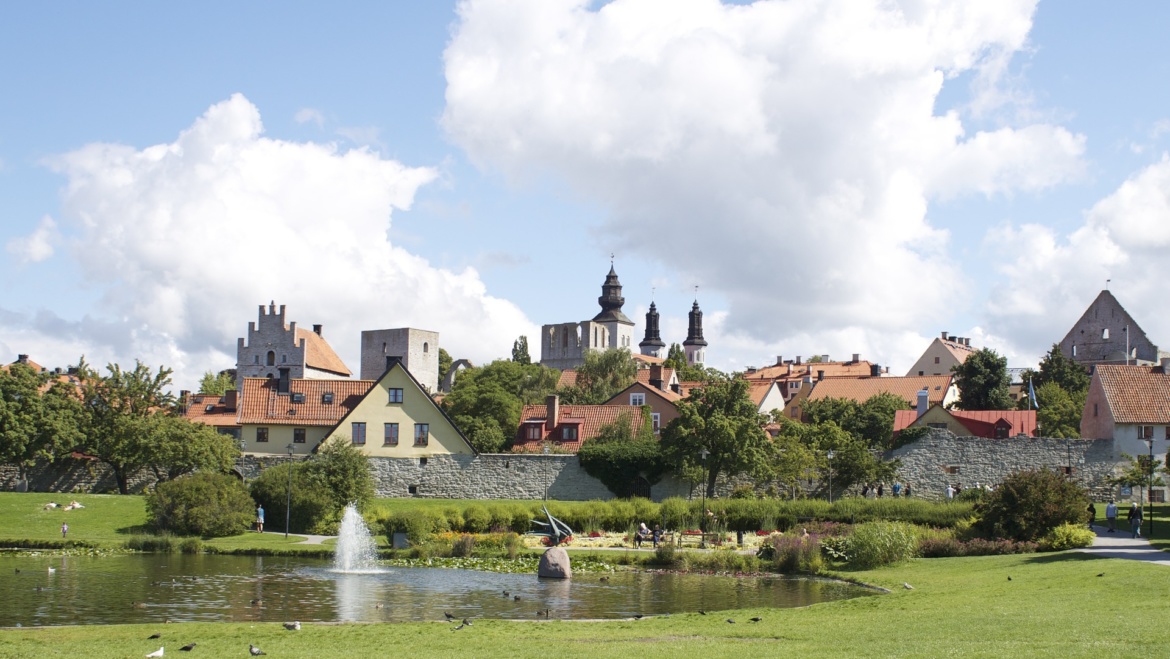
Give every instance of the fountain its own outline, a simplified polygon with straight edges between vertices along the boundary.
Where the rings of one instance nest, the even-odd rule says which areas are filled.
[[[334,570],[345,573],[369,573],[382,571],[377,565],[377,554],[376,545],[369,530],[355,505],[351,503],[345,508],[335,549]]]

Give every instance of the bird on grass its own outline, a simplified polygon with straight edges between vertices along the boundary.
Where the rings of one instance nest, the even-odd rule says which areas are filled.
[[[521,601],[521,597],[520,595],[516,595],[513,597],[514,601]]]
[[[147,640],[151,640],[160,639],[161,637],[161,633],[155,633],[150,636],[149,636]]]
[[[384,604],[381,602],[377,602],[374,606],[375,609],[380,609],[384,608]]]
[[[264,603],[262,599],[256,598],[258,599],[253,599],[250,601],[250,605],[254,607],[259,607],[263,606]]]
[[[633,619],[637,620],[641,620],[644,616],[643,614],[635,614],[633,617]]]
[[[194,642],[192,642],[180,648],[180,651],[190,652],[191,651],[195,648],[197,644]]]
[[[146,608],[146,604],[142,602],[132,602],[132,608],[139,609],[144,609]]]
[[[509,591],[505,590],[502,592],[503,597],[507,597],[511,596],[511,593]]]
[[[914,588],[913,586],[906,582],[904,582],[903,585],[904,589],[911,590],[915,589]]]
[[[757,616],[750,619],[750,622],[757,623],[758,623],[762,621],[762,617]]]
[[[598,580],[601,582],[607,582],[609,581],[609,577],[607,576],[603,576]]]
[[[251,656],[260,656],[267,654],[259,648],[254,645],[249,644],[249,652]]]
[[[1096,575],[1098,577],[1103,577],[1105,576],[1105,572],[1104,574],[1103,572]]]
[[[457,631],[462,629],[465,627],[469,626],[470,624],[467,620],[463,620],[461,624],[457,626],[452,628],[452,631]]]
[[[295,621],[290,623],[288,622],[283,623],[283,627],[287,630],[292,631],[298,631],[301,629],[301,625],[299,621]]]
[[[727,620],[726,618],[726,622],[730,624],[736,624],[736,621],[733,619],[732,618],[728,618]]]
[[[47,572],[51,574],[56,572],[56,568],[49,566],[48,565]]]
[[[158,650],[154,652],[146,654],[145,657],[150,658],[158,658],[164,656],[164,647],[160,647]]]
[[[1007,577],[1007,581],[1011,581],[1013,580],[1011,576],[1009,574]]]
[[[701,609],[697,612],[701,615],[707,615],[707,611]]]
[[[451,613],[444,611],[444,615],[447,621],[451,621],[455,620],[455,615],[454,617]]]
[[[472,621],[468,618],[464,618],[462,621],[462,625],[466,626],[470,626],[472,625]]]
[[[22,571],[18,568],[15,568],[14,570],[14,574],[20,574],[21,572]]]

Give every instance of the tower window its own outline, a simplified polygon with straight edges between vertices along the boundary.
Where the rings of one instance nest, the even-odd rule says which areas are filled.
[[[282,364],[287,363],[287,356],[286,354],[282,354],[281,357],[281,362]]]
[[[254,364],[259,364],[260,359],[259,356],[260,355],[254,355]]]
[[[1109,329],[1105,328],[1102,333],[1102,339],[1105,340],[1109,339],[1110,337]]]
[[[426,341],[423,344],[423,353],[425,354],[429,352],[429,345]]]
[[[266,359],[266,365],[271,366],[275,365],[275,351],[268,351]]]

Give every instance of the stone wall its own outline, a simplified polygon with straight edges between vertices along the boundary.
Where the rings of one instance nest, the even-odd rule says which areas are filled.
[[[481,454],[476,456],[464,455],[445,455],[419,459],[371,458],[378,496],[399,497],[501,499],[542,499],[547,494],[549,498],[561,500],[609,499],[613,496],[601,482],[588,475],[581,467],[577,456],[561,454]]]
[[[1107,482],[1118,465],[1114,458],[1113,439],[1096,440],[1040,438],[987,439],[975,437],[958,437],[945,430],[933,430],[920,440],[889,452],[886,457],[901,460],[899,475],[903,482],[912,484],[913,496],[931,499],[944,499],[947,484],[960,484],[964,487],[972,487],[976,484],[996,484],[1013,472],[1041,468],[1062,470],[1072,464],[1074,479],[1088,487],[1099,497],[1111,496],[1114,490]]]
[[[21,480],[18,468],[11,465],[0,465],[0,491],[58,492],[62,493],[77,492],[93,493],[118,492],[117,483],[112,469],[98,460],[67,458],[54,463],[40,462],[27,472],[27,482]],[[129,490],[133,493],[143,492],[157,480],[149,470],[141,470],[128,479]]]

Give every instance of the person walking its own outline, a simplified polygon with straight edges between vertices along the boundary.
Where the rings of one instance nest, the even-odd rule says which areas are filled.
[[[952,501],[955,495],[956,491],[952,485],[948,483],[947,487],[945,491],[946,499],[948,502]]]
[[[895,480],[892,486],[892,493],[894,498],[897,498],[901,493],[902,489],[902,485],[899,480]]]
[[[912,493],[911,484],[906,482],[904,490],[904,495],[906,498],[910,498]]]
[[[876,490],[876,498],[882,498],[884,494],[884,490],[885,486],[884,481],[878,483]]]
[[[1106,530],[1110,533],[1115,532],[1117,515],[1118,510],[1114,500],[1111,500],[1106,507],[1106,514],[1108,529]]]
[[[265,512],[261,504],[257,509],[257,531],[262,534],[264,530],[265,516]]]
[[[67,535],[68,529],[68,524],[66,523],[62,523],[61,530],[62,536],[64,539]]]
[[[1127,520],[1131,526],[1132,538],[1137,538],[1141,536],[1142,516],[1142,511],[1138,504],[1135,501],[1127,514]]]
[[[1090,501],[1087,508],[1088,518],[1088,527],[1091,531],[1095,522],[1096,514],[1096,509],[1094,503]]]

